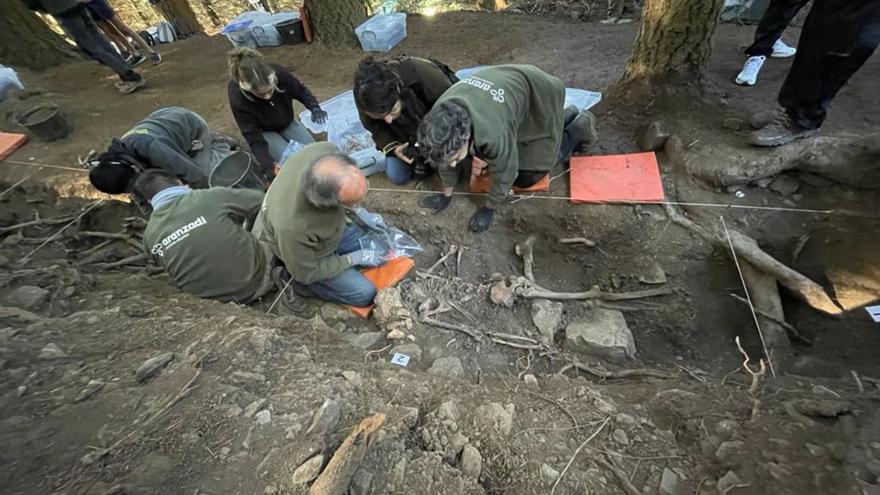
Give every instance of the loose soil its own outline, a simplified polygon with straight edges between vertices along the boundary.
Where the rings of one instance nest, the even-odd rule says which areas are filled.
[[[554,493],[653,493],[677,479],[682,493],[722,494],[726,485],[718,480],[730,470],[741,480],[734,493],[875,493],[880,437],[875,410],[880,365],[874,356],[880,337],[863,308],[880,295],[880,271],[872,262],[880,214],[877,193],[794,173],[801,189],[786,196],[756,184],[743,188],[744,197],[688,179],[661,153],[661,167],[669,200],[836,211],[832,214],[687,206],[687,212],[707,225],[721,220],[759,240],[767,251],[824,286],[843,305],[845,312],[830,319],[783,293],[787,321],[815,342],[797,346],[789,367],[775,381],[765,376],[752,394],[733,338],[738,335],[754,360],[762,355],[750,311],[728,294],[743,292],[730,256],[671,224],[659,206],[583,205],[535,197],[504,208],[490,231],[476,236],[465,229],[477,202],[459,197],[448,211],[435,217],[418,209],[415,193],[372,192],[364,203],[422,242],[416,268],[425,270],[453,245],[466,247],[460,261],[437,267],[438,278],[412,278],[401,285],[404,302],[414,315],[425,297],[451,299],[477,320],[479,330],[534,335],[528,300],[507,308],[489,303],[487,289],[493,274],[514,275],[523,273],[513,245],[536,233],[535,272],[539,284],[559,291],[645,289],[639,279],[660,266],[676,293],[624,313],[638,348],[638,359],[624,365],[668,371],[669,378],[597,379],[579,372],[556,373],[573,360],[619,370],[619,366],[558,349],[547,356],[476,341],[456,332],[416,323],[412,331],[418,350],[407,369],[389,365],[391,342],[362,343],[377,327],[330,305],[313,304],[308,319],[268,313],[271,298],[251,308],[200,300],[176,292],[155,269],[106,269],[78,263],[102,240],[76,236],[81,231],[123,232],[122,220],[138,214],[129,204],[105,199],[90,189],[82,172],[37,167],[44,164],[80,169],[76,158],[97,149],[160,106],[183,105],[201,114],[219,131],[238,136],[225,97],[224,38],[193,39],[163,47],[164,64],[142,69],[150,86],[129,96],[118,95],[106,70],[94,63],[75,63],[41,74],[23,74],[24,81],[63,108],[75,128],[70,137],[55,143],[32,142],[2,163],[0,226],[89,210],[60,236],[40,245],[65,224],[0,233],[0,301],[24,284],[50,291],[30,315],[0,313],[0,426],[3,493],[300,493],[290,474],[316,451],[331,454],[362,419],[379,410],[389,415],[385,429],[372,442],[357,478],[372,476],[372,493],[551,493],[555,472],[566,472]],[[392,52],[435,57],[456,68],[480,64],[533,63],[562,78],[567,86],[604,90],[616,80],[630,51],[637,25],[604,26],[555,18],[455,12],[433,18],[409,17],[409,37]],[[663,119],[692,149],[742,148],[743,134],[722,128],[721,121],[770,107],[790,61],[770,60],[755,88],[733,86],[752,28],[720,25],[708,69],[708,101],[684,101]],[[264,50],[267,57],[288,67],[322,100],[347,89],[361,51],[300,46]],[[838,97],[822,133],[861,135],[879,128],[876,87],[880,63],[872,59]],[[600,105],[601,142],[591,154],[636,151],[634,136],[653,107],[646,101],[643,110]],[[342,419],[323,436],[307,433],[313,413],[326,399],[338,402]],[[146,360],[171,351],[175,359],[152,379],[137,384],[132,373]],[[480,476],[463,475],[459,450],[467,442],[483,456]],[[459,357],[464,375],[427,373],[436,359]],[[592,306],[567,301],[562,326],[582,318]],[[112,243],[104,263],[138,254],[124,242]],[[597,242],[594,248],[559,245],[562,237],[585,237]],[[554,181],[551,196],[567,194],[566,176]],[[372,177],[373,188],[392,188],[383,177]],[[566,469],[579,446],[598,431]]]

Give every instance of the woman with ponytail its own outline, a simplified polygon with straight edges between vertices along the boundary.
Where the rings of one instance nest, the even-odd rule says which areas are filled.
[[[230,77],[228,85],[228,96],[231,110],[243,136],[250,146],[260,165],[262,173],[269,179],[274,179],[281,155],[291,140],[304,144],[314,142],[313,138],[304,126],[297,121],[293,108],[293,100],[297,100],[309,110],[313,121],[322,125],[328,116],[321,108],[309,89],[288,71],[279,65],[267,63],[259,52],[250,48],[237,48],[228,53]]]

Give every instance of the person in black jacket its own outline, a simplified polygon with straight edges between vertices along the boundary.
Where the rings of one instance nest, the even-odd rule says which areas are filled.
[[[228,84],[228,97],[232,112],[242,134],[254,153],[263,173],[269,180],[274,179],[280,158],[291,140],[304,144],[315,142],[306,128],[296,120],[292,103],[295,98],[310,111],[313,122],[320,124],[326,123],[327,116],[309,89],[290,73],[279,65],[266,63],[259,52],[250,48],[238,48],[229,52],[229,67],[231,79]]]
[[[399,185],[405,184],[415,175],[417,179],[423,178],[431,169],[423,163],[416,152],[417,134],[419,124],[440,96],[459,79],[454,74],[447,66],[433,60],[402,56],[390,61],[376,61],[370,57],[363,60],[359,65],[355,75],[353,93],[362,124],[370,132],[378,150],[387,154],[385,162],[387,176],[392,183]]]

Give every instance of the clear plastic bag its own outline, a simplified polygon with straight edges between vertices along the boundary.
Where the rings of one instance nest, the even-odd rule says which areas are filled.
[[[361,249],[370,250],[376,250],[380,252],[383,259],[388,260],[400,257],[410,257],[422,251],[421,245],[411,236],[405,232],[395,227],[387,227],[381,231],[375,230],[371,230],[359,240]]]

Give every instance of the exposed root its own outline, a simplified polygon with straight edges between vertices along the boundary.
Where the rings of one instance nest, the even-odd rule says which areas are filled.
[[[626,369],[615,371],[610,371],[593,367],[577,362],[572,362],[562,367],[556,374],[561,375],[572,369],[576,369],[584,372],[601,379],[647,378],[670,379],[674,377],[674,374],[658,370],[646,369],[641,368],[635,369]]]

